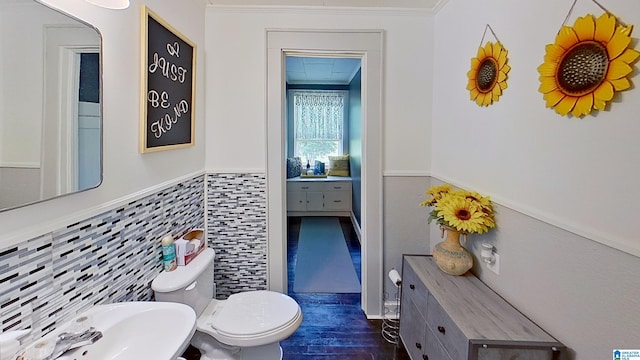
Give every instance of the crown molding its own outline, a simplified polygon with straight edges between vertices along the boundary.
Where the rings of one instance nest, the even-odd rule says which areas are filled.
[[[353,7],[376,8],[400,8],[423,9],[435,9],[443,5],[441,4],[449,0],[205,0],[211,5],[269,6],[310,6],[333,7]]]
[[[427,8],[411,8],[389,7],[358,7],[336,6],[304,6],[282,5],[245,5],[209,4],[207,7],[217,12],[226,13],[250,13],[281,14],[285,13],[292,14],[307,14],[332,15],[341,14],[345,15],[394,16],[428,16],[434,13],[433,9]]]

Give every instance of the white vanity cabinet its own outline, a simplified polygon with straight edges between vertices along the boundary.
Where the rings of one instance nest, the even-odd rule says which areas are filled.
[[[567,351],[563,345],[527,318],[477,278],[470,273],[460,276],[447,275],[439,269],[431,256],[415,255],[406,255],[403,257],[400,320],[400,336],[404,345],[412,360],[501,360],[506,359],[529,360],[555,360],[566,359]]]
[[[330,177],[324,178],[291,178],[287,180],[287,212],[289,216],[349,216],[351,211],[352,200],[352,183],[350,177]]]

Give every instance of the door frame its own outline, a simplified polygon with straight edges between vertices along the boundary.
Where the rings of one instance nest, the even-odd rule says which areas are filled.
[[[82,53],[100,52],[101,39],[95,29],[83,26],[67,25],[62,26],[52,25],[44,27],[45,41],[45,54],[43,74],[44,78],[43,105],[41,163],[41,198],[48,198],[80,190],[78,189],[75,174],[77,145],[78,94],[80,65],[78,56]]]
[[[314,56],[360,57],[362,65],[362,204],[361,222],[362,280],[361,306],[368,318],[379,318],[383,317],[383,202],[382,146],[383,62],[383,46],[384,32],[380,30],[317,30],[295,29],[266,29],[267,73],[266,130],[267,232],[268,256],[268,289],[287,293],[287,263],[285,145],[285,131],[286,127],[285,110],[286,89],[285,82],[285,57],[290,54],[302,54]]]

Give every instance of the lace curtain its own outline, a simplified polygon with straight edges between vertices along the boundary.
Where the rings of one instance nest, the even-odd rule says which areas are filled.
[[[300,156],[303,160],[311,161],[318,160],[326,162],[329,155],[338,155],[342,153],[342,142],[343,138],[346,91],[321,91],[295,90],[293,94],[294,122],[294,152],[296,156]]]
[[[298,140],[342,140],[345,97],[343,92],[325,91],[302,91],[294,93],[294,103],[295,137]]]

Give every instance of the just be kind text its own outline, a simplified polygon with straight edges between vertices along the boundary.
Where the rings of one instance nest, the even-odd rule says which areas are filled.
[[[180,117],[189,111],[189,103],[186,99],[182,99],[173,106],[173,117],[170,110],[159,119],[151,123],[150,128],[155,138],[159,138],[165,133],[171,130],[173,124],[177,123]],[[162,76],[175,82],[185,83],[188,70],[181,66],[176,65],[167,61],[164,57],[160,57],[158,53],[154,53],[153,62],[149,65],[148,70],[150,74],[155,74],[159,69]],[[155,90],[149,90],[147,96],[147,100],[153,108],[171,109],[172,105],[169,95],[166,91],[159,92]]]

